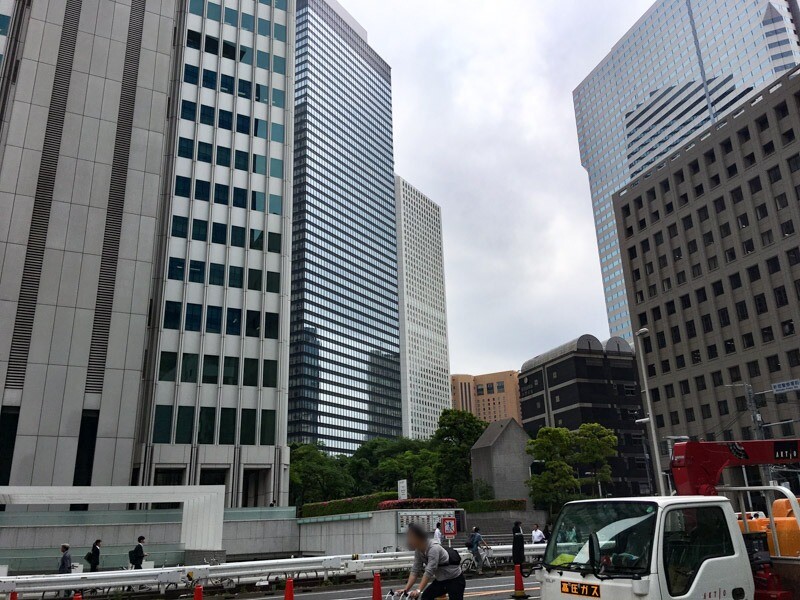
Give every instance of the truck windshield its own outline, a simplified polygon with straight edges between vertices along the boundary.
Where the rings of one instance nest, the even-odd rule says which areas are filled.
[[[545,553],[544,563],[546,567],[581,572],[591,568],[589,561],[589,540],[592,532],[597,533],[601,551],[599,568],[606,573],[620,575],[639,575],[649,573],[656,521],[657,507],[654,503],[603,501],[568,504],[561,511]]]

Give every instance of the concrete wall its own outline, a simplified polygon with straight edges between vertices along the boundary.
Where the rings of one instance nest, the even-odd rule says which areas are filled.
[[[468,529],[478,525],[484,535],[506,535],[511,536],[513,525],[516,521],[520,521],[526,536],[526,543],[530,543],[530,534],[534,523],[538,523],[543,530],[549,519],[546,511],[536,510],[528,510],[526,511],[508,511],[485,513],[467,513],[467,519]]]
[[[304,555],[346,554],[380,552],[385,548],[394,549],[404,547],[405,536],[397,532],[397,513],[393,511],[380,511],[382,512],[364,513],[356,515],[342,515],[332,518],[300,519],[300,546]]]
[[[492,486],[496,499],[526,499],[530,503],[527,482],[530,477],[530,465],[532,461],[532,457],[526,453],[526,447],[529,437],[520,426],[509,426],[497,439],[491,446],[473,448],[471,452],[473,481],[482,480]]]

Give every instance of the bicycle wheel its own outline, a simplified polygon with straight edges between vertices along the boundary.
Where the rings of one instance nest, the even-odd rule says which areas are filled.
[[[468,558],[463,561],[461,565],[462,569],[462,572],[466,574],[474,570],[474,563],[472,558]]]

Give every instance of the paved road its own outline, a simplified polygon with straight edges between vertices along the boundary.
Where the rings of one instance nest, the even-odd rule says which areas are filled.
[[[465,598],[479,598],[483,600],[493,600],[508,599],[513,589],[513,576],[498,576],[468,580]],[[360,588],[328,589],[321,591],[305,592],[298,590],[295,595],[296,600],[372,600],[372,591],[371,586]],[[531,598],[539,598],[536,584],[530,579],[525,580],[526,589]],[[396,582],[383,586],[383,593],[386,594]],[[271,596],[269,600],[275,600],[276,596]]]

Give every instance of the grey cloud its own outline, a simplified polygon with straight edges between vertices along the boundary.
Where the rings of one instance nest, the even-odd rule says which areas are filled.
[[[579,160],[570,92],[646,9],[650,2],[639,0],[495,0],[491,2],[472,0],[343,0],[343,4],[369,31],[370,42],[393,67],[396,170],[443,207],[451,358],[452,371],[477,373],[518,368],[524,360],[585,332],[608,337],[587,178]]]

